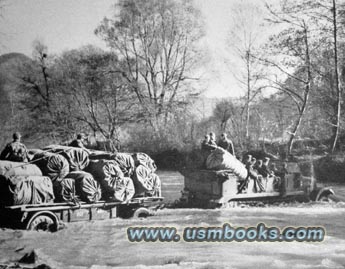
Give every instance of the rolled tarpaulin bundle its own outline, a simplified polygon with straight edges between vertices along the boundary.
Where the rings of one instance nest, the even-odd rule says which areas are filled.
[[[55,201],[58,202],[71,202],[75,203],[79,202],[79,199],[76,193],[75,187],[75,183],[74,179],[70,178],[64,178],[58,181],[57,181],[53,184],[54,194],[56,198]]]
[[[210,170],[229,170],[243,180],[247,178],[248,174],[248,172],[244,164],[241,162],[234,156],[228,152],[221,148],[216,148],[218,149],[213,150],[206,160],[206,168]]]
[[[5,176],[0,176],[1,193],[0,202],[1,205],[11,206],[12,205],[36,204],[40,204],[53,202],[54,198],[53,187],[50,178],[41,176],[13,176],[9,178],[3,177]]]
[[[125,177],[119,166],[114,160],[100,160],[96,161],[90,161],[89,165],[85,169],[85,171],[93,175],[96,180],[100,183],[102,190],[103,195],[103,199],[107,200],[114,196],[114,189],[115,181],[120,178],[121,178]]]
[[[19,176],[42,176],[42,173],[40,169],[34,164],[19,162],[4,161],[0,161],[0,175],[2,175],[6,177]]]
[[[155,186],[155,180],[153,176],[153,174],[150,170],[150,169],[143,165],[140,165],[135,169],[133,177],[133,182],[135,187],[136,193],[136,195],[141,195],[147,192],[151,192],[154,190]]]
[[[88,165],[89,161],[88,152],[81,148],[63,146],[57,145],[51,145],[44,148],[45,151],[49,151],[53,153],[57,153],[60,154],[66,158],[69,164],[70,170],[71,171],[80,171],[84,169]]]
[[[102,192],[99,184],[94,178],[91,174],[83,171],[76,171],[69,173],[66,177],[66,178],[70,178],[74,180],[75,186],[75,192],[80,199],[81,200],[88,203],[93,203],[98,201],[101,200]]]
[[[119,166],[114,160],[91,160],[88,165],[85,169],[85,171],[92,174],[97,181],[104,180],[102,179],[109,178],[115,178],[124,177],[124,175]]]
[[[112,183],[112,187],[114,191],[113,197],[109,199],[122,202],[126,202],[130,200],[134,197],[135,193],[135,188],[132,179],[128,177],[122,177],[115,179]]]
[[[140,153],[136,153],[132,154],[132,156],[134,160],[135,166],[136,167],[140,165],[144,165],[145,166],[151,170],[151,172],[155,172],[157,169],[156,165],[153,159],[149,157],[146,153],[144,153],[138,152]]]
[[[113,160],[115,160],[119,166],[121,170],[124,174],[126,176],[131,177],[132,173],[133,174],[135,167],[135,165],[133,157],[128,153],[117,153],[113,155]]]
[[[49,152],[41,151],[42,152],[37,152],[33,157],[32,161],[31,162],[37,165],[41,170],[43,174],[43,175],[47,176],[54,182],[57,180],[63,179],[69,172],[69,164],[66,158],[62,155]]]

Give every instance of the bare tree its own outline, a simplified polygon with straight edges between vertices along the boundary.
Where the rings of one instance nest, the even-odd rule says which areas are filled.
[[[148,119],[155,129],[162,116],[167,124],[168,115],[175,107],[185,103],[185,96],[193,93],[186,83],[192,79],[190,71],[196,62],[197,56],[193,45],[202,35],[199,12],[192,5],[191,1],[156,0],[152,1],[142,0],[138,1],[130,0],[120,0],[117,8],[118,12],[113,19],[105,18],[95,32],[103,39],[126,64],[121,70],[115,69],[114,72],[119,72],[126,80],[130,88],[135,94],[138,101],[143,108]]]
[[[48,70],[48,51],[47,47],[43,42],[39,40],[35,40],[33,43],[33,61],[29,63],[24,63],[21,69],[20,76],[21,83],[20,87],[27,91],[32,91],[34,95],[36,95],[48,110],[50,110],[51,96],[51,91]],[[41,102],[38,102],[37,106],[41,106]]]
[[[121,64],[115,56],[111,53],[107,53],[94,47],[89,46],[78,50],[67,51],[60,57],[56,60],[55,67],[57,74],[55,75],[56,93],[56,110],[67,120],[80,129],[84,128],[92,130],[95,135],[99,133],[109,142],[119,144],[119,127],[127,123],[136,122],[140,111],[137,107],[137,103],[133,101],[134,96],[130,91],[123,78],[117,73],[108,72],[110,69]],[[61,103],[57,100],[65,100]]]
[[[320,0],[316,1],[307,1],[304,5],[309,7],[309,14],[317,20],[323,22],[323,26],[321,35],[326,51],[330,46],[333,51],[333,68],[332,72],[334,75],[334,81],[332,84],[331,88],[335,87],[336,103],[334,109],[334,113],[332,121],[333,130],[331,151],[333,152],[337,145],[341,128],[341,120],[343,96],[343,88],[341,76],[341,70],[339,57],[340,53],[339,46],[339,40],[340,38],[344,39],[344,31],[340,30],[343,26],[344,21],[343,17],[345,10],[345,5],[344,1],[339,1],[333,0],[331,1]]]
[[[268,78],[271,87],[282,91],[290,97],[296,105],[297,113],[295,121],[290,132],[290,136],[287,147],[288,154],[290,154],[292,149],[293,143],[302,121],[302,119],[307,109],[310,93],[312,89],[313,75],[312,55],[317,46],[312,37],[313,31],[310,20],[296,4],[285,0],[279,10],[274,10],[270,5],[265,5],[270,13],[269,22],[276,25],[279,24],[281,28],[279,33],[271,37],[267,47],[275,59],[270,59],[266,58],[261,60],[269,66],[274,67],[283,79],[278,79],[277,72],[273,79]]]
[[[245,99],[246,101],[241,114],[244,114],[245,137],[248,141],[250,134],[250,122],[251,106],[254,100],[264,87],[262,83],[262,79],[264,74],[261,62],[257,59],[261,56],[258,52],[258,48],[260,44],[260,38],[262,35],[262,30],[259,24],[261,11],[257,5],[253,4],[247,4],[240,2],[233,7],[232,27],[228,39],[229,46],[234,52],[235,59],[240,58],[239,64],[232,72],[240,84],[246,92]]]

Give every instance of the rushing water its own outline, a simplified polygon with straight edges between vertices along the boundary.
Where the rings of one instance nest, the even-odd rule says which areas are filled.
[[[205,210],[201,209],[167,209],[159,210],[156,215],[146,219],[132,219],[126,220],[120,219],[88,222],[70,223],[67,228],[55,233],[35,232],[6,230],[0,231],[0,264],[17,260],[25,253],[33,249],[38,253],[39,263],[45,263],[55,268],[110,268],[114,267],[129,268],[133,267],[140,268],[345,268],[345,235],[344,230],[345,204],[307,203],[305,204],[289,204],[261,208],[255,207]],[[275,226],[282,228],[289,226],[322,226],[326,229],[327,235],[324,241],[319,243],[293,242],[215,242],[189,243],[184,241],[165,243],[161,242],[151,243],[132,243],[128,241],[126,231],[129,226],[163,226],[176,227],[180,234],[185,227],[192,226],[221,226],[225,223],[230,223],[234,226],[254,226],[262,222],[269,226]],[[162,182],[162,192],[166,202],[172,202],[180,197],[180,192],[183,188],[183,179],[181,175],[175,172],[159,172]],[[337,184],[335,189],[337,193],[345,194],[345,186]]]

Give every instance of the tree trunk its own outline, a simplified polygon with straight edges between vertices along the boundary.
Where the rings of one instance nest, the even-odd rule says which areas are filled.
[[[309,97],[309,93],[311,89],[311,83],[312,79],[311,72],[311,65],[309,48],[308,31],[307,27],[304,23],[304,39],[306,52],[305,50],[305,63],[307,70],[307,78],[306,85],[304,91],[303,102],[301,107],[299,111],[299,115],[294,127],[293,131],[289,139],[288,146],[288,155],[290,155],[292,150],[293,143],[297,132],[301,123],[302,119],[303,116],[306,110]]]
[[[250,53],[251,52],[247,51],[246,59],[247,63],[247,99],[246,116],[246,136],[247,144],[249,141],[249,131],[250,113],[250,95],[251,91],[250,76],[251,76],[250,71]]]
[[[295,137],[300,125],[305,109],[304,107],[304,109],[300,111],[297,121],[295,123],[293,131],[290,136],[287,147],[288,147],[288,155],[290,155],[292,150],[293,144]]]
[[[336,85],[337,99],[337,103],[335,119],[335,125],[333,137],[333,142],[331,150],[331,152],[334,152],[335,148],[336,148],[340,132],[340,127],[341,109],[342,93],[342,89],[341,82],[339,78],[339,68],[338,59],[337,38],[337,17],[336,19],[337,13],[336,4],[335,0],[333,0],[333,6],[332,10],[333,14],[333,37],[334,59],[334,65],[335,75]]]

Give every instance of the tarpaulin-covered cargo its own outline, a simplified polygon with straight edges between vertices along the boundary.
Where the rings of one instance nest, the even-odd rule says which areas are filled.
[[[43,174],[44,175],[50,177],[53,182],[56,180],[63,179],[69,172],[69,164],[66,158],[62,155],[49,152],[45,152],[43,151],[41,152],[37,152],[33,157],[32,162],[38,166],[41,170]]]
[[[75,186],[75,191],[77,195],[82,201],[90,203],[93,203],[98,201],[101,200],[102,193],[99,184],[94,178],[91,174],[83,171],[76,171],[69,173],[66,177],[66,178],[70,178],[74,180]]]
[[[89,164],[85,169],[85,171],[92,174],[97,181],[103,180],[107,178],[115,178],[124,177],[124,175],[119,166],[114,160],[91,160]]]
[[[62,179],[54,182],[53,186],[54,192],[55,197],[56,197],[55,201],[58,202],[71,202],[75,203],[80,201],[76,193],[75,187],[75,183],[74,179],[70,178],[64,178]]]
[[[124,175],[129,177],[133,174],[135,167],[134,160],[130,153],[116,153],[113,158],[118,164]]]
[[[21,162],[1,161],[0,162],[0,175],[3,175],[7,177],[14,176],[42,176],[42,173],[40,169],[34,164],[25,163]]]
[[[151,192],[154,190],[155,186],[155,179],[153,176],[153,174],[150,169],[143,165],[139,165],[135,170],[134,173],[133,180],[136,191],[136,195],[138,195],[142,194],[146,192]]]
[[[135,168],[136,167],[140,165],[143,165],[150,169],[152,171],[150,172],[155,172],[157,169],[156,165],[153,159],[149,157],[146,153],[143,153],[139,152],[141,153],[136,153],[132,154],[132,156],[134,160],[135,164]]]
[[[114,191],[113,197],[110,197],[110,199],[117,201],[124,202],[128,201],[133,198],[133,197],[135,193],[135,188],[132,179],[128,177],[121,177],[123,178],[118,178],[113,181],[112,184]]]
[[[154,184],[153,190],[151,194],[151,195],[160,197],[161,195],[161,181],[158,175],[154,173],[152,174],[153,180],[153,186]]]
[[[207,157],[206,164],[206,168],[212,170],[229,170],[243,180],[247,178],[248,174],[248,172],[244,164],[241,162],[234,156],[228,152],[221,148],[216,148],[218,149],[213,150],[211,154]]]
[[[51,152],[60,154],[66,158],[69,164],[70,170],[71,171],[78,171],[82,170],[88,165],[89,161],[88,153],[83,149],[81,148],[71,147],[56,145],[51,145],[44,148],[45,151],[49,151]]]
[[[44,151],[41,149],[28,149],[28,153],[30,157],[34,156],[36,154],[41,153]]]
[[[39,204],[53,202],[54,198],[53,187],[50,178],[41,176],[13,176],[8,178],[4,176],[0,176],[0,204],[7,206],[15,205],[34,204]]]
[[[116,180],[124,177],[124,175],[119,166],[114,160],[99,160],[97,161],[90,161],[89,165],[88,166],[85,170],[87,172],[92,174],[96,180],[100,183],[102,190],[103,195],[103,199],[108,200],[109,198],[114,196],[114,192],[115,192],[114,188]]]

